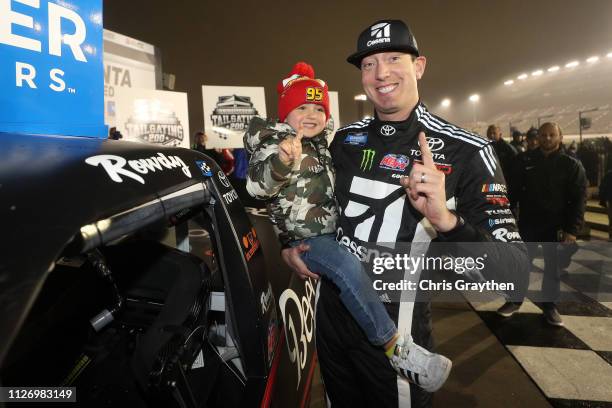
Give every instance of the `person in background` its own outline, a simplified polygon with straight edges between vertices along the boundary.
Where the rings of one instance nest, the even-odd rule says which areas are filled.
[[[248,168],[249,158],[247,153],[244,148],[235,148],[233,152],[235,162],[234,177],[242,180],[246,180]]]
[[[577,154],[577,149],[578,151],[577,145],[575,141],[572,141],[568,147],[567,148],[566,154],[567,154],[572,157],[578,159]]]
[[[244,206],[247,207],[264,208],[265,204],[263,201],[255,199],[247,192],[246,188],[247,176],[249,161],[249,156],[245,148],[235,148],[233,152],[234,158],[234,171],[230,179],[231,182]]]
[[[545,122],[538,130],[539,147],[521,154],[513,170],[510,187],[510,200],[513,207],[518,207],[519,213],[518,225],[520,233],[526,242],[530,257],[534,258],[538,245],[542,244],[545,264],[542,288],[543,297],[542,308],[545,320],[549,324],[555,326],[564,326],[556,305],[560,294],[560,274],[558,250],[558,242],[575,247],[576,238],[584,222],[587,182],[584,169],[580,162],[561,151],[562,131],[559,125],[553,122]],[[496,312],[503,317],[509,317],[519,309],[523,302],[507,302]]]
[[[608,231],[609,237],[608,241],[612,243],[612,170],[608,170],[608,171],[603,178],[599,187],[599,204],[607,209],[608,219]]]
[[[221,151],[221,156],[222,158],[220,163],[219,163],[226,176],[231,176],[235,170],[235,159],[233,153],[234,148],[222,148]]]
[[[196,131],[194,135],[194,142],[191,148],[191,149],[199,151],[203,153],[206,153],[206,146],[207,137],[203,131]]]
[[[109,130],[109,134],[108,139],[113,140],[119,140],[123,138],[122,134],[118,131],[117,131],[116,127],[111,127]]]
[[[510,143],[510,145],[514,147],[518,154],[519,153],[524,152],[526,149],[525,142],[522,133],[517,129],[513,129],[512,132],[512,139],[513,139]]]
[[[493,148],[499,159],[505,179],[508,180],[511,167],[512,167],[517,152],[514,147],[503,139],[501,130],[499,126],[491,123],[487,130],[487,139],[491,140]]]
[[[530,151],[538,148],[539,144],[538,139],[538,134],[537,129],[536,129],[532,127],[526,133],[526,151]]]
[[[205,154],[214,160],[218,164],[221,166],[222,161],[223,163],[223,158],[221,154],[221,149],[207,149],[206,146],[208,139],[207,135],[202,131],[197,131],[194,135],[194,143],[190,149],[195,150]]]

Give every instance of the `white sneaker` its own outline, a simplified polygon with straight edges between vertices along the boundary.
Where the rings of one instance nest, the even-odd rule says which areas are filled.
[[[411,337],[405,341],[401,336],[396,345],[395,353],[390,360],[391,364],[400,376],[417,385],[429,392],[435,392],[444,384],[449,375],[453,363],[445,356],[431,352],[413,342]]]

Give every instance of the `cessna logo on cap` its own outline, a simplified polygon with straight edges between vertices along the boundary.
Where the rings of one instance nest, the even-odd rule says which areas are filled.
[[[418,49],[417,44],[408,26],[402,20],[381,20],[373,23],[361,32],[357,41],[357,51],[347,58],[348,62],[361,69],[361,63],[363,58],[375,52],[395,51],[408,53],[418,57],[420,55]]]
[[[371,37],[376,38],[373,40],[369,40],[366,45],[369,47],[376,44],[385,43],[391,43],[390,34],[390,23],[384,22],[373,25],[370,29],[371,31]]]

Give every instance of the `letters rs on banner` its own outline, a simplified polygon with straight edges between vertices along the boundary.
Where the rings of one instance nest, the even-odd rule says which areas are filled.
[[[0,78],[0,104],[3,108],[0,112],[0,132],[73,135],[106,138],[107,131],[103,121],[103,93],[102,0],[0,0],[0,64],[2,71]]]

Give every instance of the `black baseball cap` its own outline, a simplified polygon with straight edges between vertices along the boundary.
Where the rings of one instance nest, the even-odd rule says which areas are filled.
[[[357,51],[348,57],[346,61],[360,68],[362,58],[374,53],[386,51],[400,51],[419,56],[418,46],[416,40],[409,27],[402,20],[381,20],[374,23],[364,30],[359,36],[357,43]]]
[[[538,131],[536,128],[532,127],[530,127],[526,134],[527,139],[529,139],[534,138],[538,136]]]

